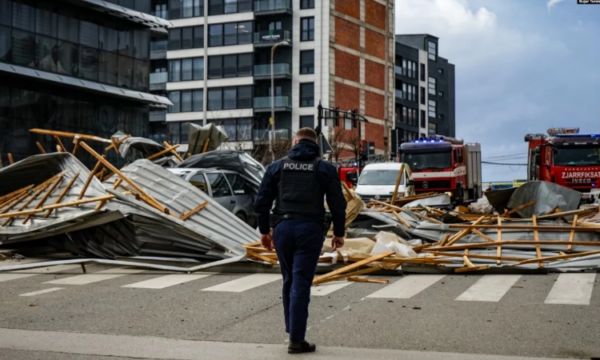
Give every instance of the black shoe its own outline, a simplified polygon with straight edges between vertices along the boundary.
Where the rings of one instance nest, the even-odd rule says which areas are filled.
[[[312,343],[310,343],[306,341],[301,341],[303,342],[290,342],[289,346],[288,347],[288,353],[291,354],[311,353],[316,351],[316,345]]]

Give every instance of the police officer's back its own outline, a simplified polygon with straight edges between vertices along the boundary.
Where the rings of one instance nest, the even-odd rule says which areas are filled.
[[[324,218],[325,214],[324,201],[325,196],[332,216],[335,237],[332,241],[333,247],[342,247],[344,242],[346,202],[341,189],[341,185],[335,166],[321,159],[316,133],[310,128],[299,129],[296,135],[296,144],[287,157],[277,161],[269,166],[263,179],[255,204],[262,245],[270,249],[274,246],[277,252],[283,278],[283,300],[286,330],[290,335],[289,353],[297,353],[315,351],[315,346],[306,342],[305,337],[311,286],[324,240]],[[270,213],[273,201],[277,201],[273,213],[276,220],[273,236],[270,235]]]

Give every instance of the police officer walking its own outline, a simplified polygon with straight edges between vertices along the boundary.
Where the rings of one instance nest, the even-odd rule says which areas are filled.
[[[322,248],[326,231],[324,223],[325,217],[324,198],[326,197],[331,214],[334,228],[334,237],[331,243],[334,249],[342,247],[344,242],[346,201],[341,190],[341,184],[335,167],[327,162],[320,159],[320,149],[317,143],[317,134],[311,128],[302,128],[296,134],[296,144],[287,157],[273,163],[269,166],[263,179],[255,202],[255,206],[262,245],[270,250],[275,246],[283,278],[283,301],[286,332],[291,336],[287,353],[294,354],[316,351],[316,345],[305,341],[311,287]],[[270,232],[270,214],[273,202],[276,201],[273,215],[277,219],[272,236]]]

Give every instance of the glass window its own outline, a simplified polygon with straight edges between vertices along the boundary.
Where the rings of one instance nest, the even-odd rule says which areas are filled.
[[[435,42],[429,41],[428,42],[428,58],[435,61],[436,60],[437,50],[437,45]]]
[[[223,77],[227,78],[230,77],[236,77],[237,75],[237,55],[227,55],[223,57]]]
[[[237,126],[237,140],[240,141],[251,141],[252,139],[252,118],[240,118],[242,119],[238,119]]]
[[[139,60],[135,59],[134,62],[133,88],[140,91],[147,92],[149,89],[149,61],[145,60]]]
[[[424,64],[420,64],[420,79],[421,81],[425,81],[425,76],[426,78],[425,71],[425,66]]]
[[[177,19],[181,18],[182,14],[182,0],[170,0],[168,8],[169,8],[169,18],[172,19]]]
[[[11,46],[12,41],[11,36],[11,29],[7,27],[0,26],[0,61],[10,62]]]
[[[237,23],[226,23],[228,24],[224,24],[224,45],[233,45],[237,44]]]
[[[301,0],[301,4],[300,8],[303,9],[314,9],[315,7],[315,0]]]
[[[237,4],[238,0],[225,0],[224,13],[227,14],[232,13],[236,13],[238,12],[238,8]]]
[[[429,117],[431,117],[435,118],[436,116],[436,102],[433,100],[429,100],[428,103],[428,113]]]
[[[306,50],[304,51],[300,51],[300,74],[314,74],[314,50]]]
[[[302,18],[301,21],[301,41],[313,41],[314,39],[314,17],[309,17],[307,18]]]
[[[444,72],[444,70],[440,68],[438,68],[438,72],[439,74],[443,74]]]
[[[252,108],[252,93],[253,87],[251,86],[239,86],[237,89],[238,95],[237,104],[237,108],[239,109],[243,109]]]
[[[252,67],[253,61],[252,62],[253,54],[249,53],[250,54],[239,54],[237,60],[237,76],[240,77],[248,76],[252,76],[253,71]]]
[[[192,0],[183,0],[183,4],[182,15],[183,18],[189,18],[194,16],[194,1]]]
[[[232,142],[237,141],[237,138],[236,133],[237,129],[236,125],[237,123],[236,119],[226,119],[219,121],[220,125],[225,131],[228,136],[227,142]]]
[[[240,13],[245,12],[249,12],[253,11],[252,2],[251,0],[238,0],[238,4],[237,5],[239,14]]]
[[[203,111],[203,90],[193,90],[193,95],[192,102],[193,102],[192,106],[192,110],[195,111]]]
[[[193,70],[192,66],[193,62],[192,59],[182,59],[181,62],[181,80],[184,81],[189,81],[193,79],[192,68]]]
[[[8,0],[0,0],[0,24],[10,26],[12,23],[12,2]]]
[[[424,105],[425,105],[426,97],[425,89],[426,88],[422,87],[420,89],[420,103]]]
[[[132,88],[133,59],[123,56],[119,56],[119,85],[117,86],[128,88]]]
[[[171,50],[177,50],[181,49],[181,29],[170,29],[169,32],[169,42],[168,49]]]
[[[169,80],[173,82],[181,81],[181,60],[171,60],[169,63]]]
[[[231,87],[227,88],[223,88],[223,109],[236,109],[237,107],[237,88],[235,87]]]
[[[99,74],[99,82],[105,83],[113,85],[117,85],[118,73],[118,55],[116,54],[104,51],[100,51]]]
[[[314,128],[314,116],[310,115],[311,116],[300,116],[300,128]]]
[[[429,90],[429,94],[434,95],[436,95],[436,79],[431,77],[429,77],[428,86]]]
[[[77,45],[67,42],[63,42],[59,44],[58,51],[58,61],[57,68],[58,72],[75,77],[79,76],[78,75],[79,57],[79,50]]]
[[[213,173],[209,174],[206,174],[212,191],[212,197],[215,198],[228,196],[232,196],[231,190],[225,178],[222,174]]]
[[[194,30],[194,34],[193,47],[196,48],[203,48],[204,46],[204,30],[203,26],[197,26],[193,28]]]
[[[220,88],[214,88],[212,89],[208,89],[208,110],[222,110],[222,89]]]
[[[181,92],[177,91],[173,92],[169,92],[169,100],[174,104],[170,106],[169,107],[169,112],[172,113],[177,113],[181,111]]]
[[[192,110],[192,91],[182,91],[181,94],[181,112],[191,112]]]
[[[99,50],[84,46],[80,46],[79,72],[81,77],[88,80],[97,81],[99,80]]]
[[[46,35],[52,37],[57,37],[58,29],[58,14],[38,8],[36,15],[36,33]]]
[[[35,31],[35,8],[29,6],[21,3],[13,3],[13,26],[16,28],[33,32]]]
[[[56,72],[56,63],[54,60],[52,52],[56,47],[57,43],[56,39],[38,35],[36,36],[35,57],[35,68],[45,71]]]
[[[193,61],[193,80],[203,80],[204,78],[204,60],[203,56],[198,58],[194,58]]]
[[[118,45],[119,53],[126,56],[133,57],[133,32],[131,31],[120,31],[118,32],[119,36],[119,43]]]
[[[117,30],[101,26],[99,30],[99,44],[101,49],[108,51],[114,52],[118,51],[118,32]]]
[[[245,181],[244,180],[240,175],[236,174],[227,174],[225,175],[235,195],[243,195],[247,194],[246,189]]]
[[[187,28],[182,28],[181,43],[181,49],[189,49],[193,47],[193,28],[191,27],[185,27]]]
[[[218,46],[222,46],[223,44],[223,26],[222,24],[219,24],[215,25],[210,25],[209,28],[209,46],[211,47]]]
[[[247,44],[252,43],[252,22],[241,22],[237,24],[238,34],[237,44]]]
[[[59,15],[58,24],[58,37],[63,40],[69,41],[74,43],[78,41],[79,37],[79,22],[77,19],[67,16]]]
[[[208,74],[208,78],[211,79],[221,78],[223,75],[223,57],[221,56],[211,56],[210,58],[209,56]]]
[[[301,83],[300,86],[300,107],[309,107],[314,106],[314,83],[310,82],[312,83]]]
[[[149,43],[150,41],[149,32],[144,30],[135,30],[134,33],[134,56],[139,59],[147,60],[149,57]]]
[[[197,188],[205,193],[208,193],[207,183],[205,178],[203,174],[197,174],[193,176],[192,176],[190,180],[190,183]]]
[[[426,111],[422,110],[420,112],[420,117],[421,117],[420,121],[420,125],[423,129],[424,128],[426,127],[426,119],[425,112]]]
[[[169,133],[170,143],[174,144],[178,144],[182,142],[180,141],[181,137],[180,138],[181,131],[181,126],[180,122],[171,122],[173,123],[168,123],[168,131]]]
[[[79,43],[86,46],[94,48],[98,48],[99,36],[99,28],[96,24],[85,21],[80,21],[80,39]]]
[[[225,0],[209,0],[209,15],[218,15],[223,14],[223,1]]]

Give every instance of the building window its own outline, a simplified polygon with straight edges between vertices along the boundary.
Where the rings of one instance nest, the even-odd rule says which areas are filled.
[[[306,50],[304,51],[300,51],[300,74],[314,74],[314,50]]]
[[[426,96],[425,89],[424,87],[420,87],[420,103],[423,105],[427,104],[426,103]]]
[[[314,17],[309,17],[305,18],[301,18],[301,41],[314,41],[314,29],[315,31]]]
[[[237,23],[232,23],[209,25],[209,47],[224,46],[232,45],[247,44],[252,42],[252,22],[241,22]]]
[[[169,5],[169,19],[173,20],[178,19],[204,16],[204,0],[170,0]]]
[[[209,15],[216,15],[237,13],[248,12],[252,11],[252,0],[209,0]]]
[[[435,42],[429,41],[428,42],[428,58],[431,60],[435,61],[437,56],[437,45]]]
[[[315,7],[315,0],[301,0],[301,3],[300,8],[303,9],[314,9]]]
[[[199,89],[197,90],[177,91],[168,93],[169,98],[174,105],[169,107],[169,113],[189,112],[196,111],[203,111],[203,90]]]
[[[436,79],[431,77],[429,77],[428,86],[429,90],[429,94],[434,95],[436,95]]]
[[[444,120],[444,115],[443,114],[439,114],[439,118],[440,120]]]
[[[300,116],[300,128],[314,128],[314,116],[310,115],[308,116]]]
[[[195,58],[172,60],[169,61],[169,81],[172,82],[184,81],[199,80],[203,80],[204,76],[204,58],[200,57],[201,58]]]
[[[407,109],[406,107],[402,107],[402,112],[401,121],[402,123],[406,123],[408,119]]]
[[[213,56],[209,57],[208,78],[212,79],[234,77],[252,76],[252,62],[253,54],[249,53],[247,54],[243,54],[219,56]]]
[[[192,111],[197,112],[203,111],[203,90],[199,89],[201,90],[193,90],[192,101]]]
[[[429,100],[428,103],[428,116],[432,118],[436,118],[436,102],[433,100]]]
[[[433,123],[430,122],[428,125],[428,134],[431,135],[436,135],[437,133],[437,124]]]
[[[180,112],[181,108],[180,105],[181,97],[181,93],[178,91],[174,92],[169,93],[169,100],[174,104],[169,106],[169,112],[172,113],[176,113]]]
[[[420,113],[420,126],[421,128],[425,128],[426,126],[426,115],[424,110],[421,110]]]
[[[438,94],[439,97],[443,97],[444,96],[444,92],[443,91],[439,91]]]
[[[438,68],[438,73],[443,75],[444,74],[444,70],[442,68]]]
[[[300,86],[300,107],[310,107],[314,106],[314,83],[310,82],[312,83],[301,83]]]
[[[210,88],[208,91],[208,111],[219,110],[243,109],[252,107],[252,86],[240,86],[238,87]]]
[[[228,142],[252,141],[252,130],[253,118],[230,118],[228,119],[211,119],[207,121],[209,124],[212,123],[216,125],[221,126],[228,135]]]
[[[420,64],[420,80],[422,81],[426,81],[426,69],[424,64]]]
[[[197,48],[202,48],[204,44],[203,26],[197,26],[195,27],[191,27],[172,29],[169,30],[169,39],[168,50],[175,50]]]

